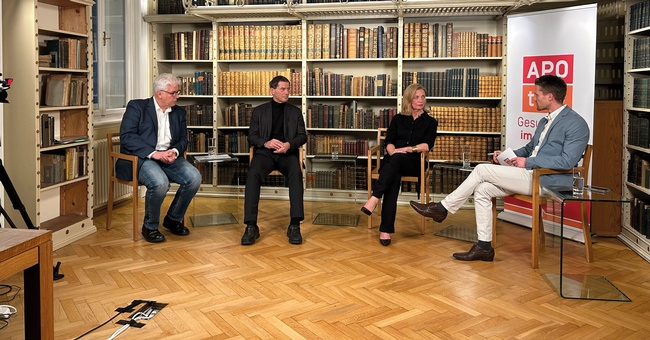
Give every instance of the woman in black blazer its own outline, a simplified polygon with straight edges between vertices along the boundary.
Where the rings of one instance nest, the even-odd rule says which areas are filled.
[[[419,176],[420,158],[419,153],[431,150],[434,145],[437,134],[438,121],[427,113],[425,109],[426,101],[426,91],[420,84],[412,84],[405,89],[402,102],[402,109],[401,113],[393,117],[387,130],[385,142],[386,153],[382,161],[378,179],[373,188],[372,196],[360,210],[370,216],[379,202],[383,197],[379,240],[382,245],[387,246],[391,243],[391,233],[394,233],[394,228],[399,191],[402,176]]]

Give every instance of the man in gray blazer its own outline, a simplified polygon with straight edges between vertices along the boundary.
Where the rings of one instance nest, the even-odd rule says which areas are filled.
[[[254,154],[247,175],[244,204],[244,221],[246,228],[241,240],[242,245],[252,245],[260,235],[257,223],[261,184],[266,176],[273,170],[279,170],[285,177],[289,187],[290,209],[290,222],[287,231],[287,236],[291,244],[302,244],[302,237],[300,233],[300,223],[304,218],[302,173],[298,155],[299,149],[307,140],[302,112],[298,107],[288,103],[290,84],[289,80],[283,76],[276,76],[269,82],[272,101],[258,106],[253,110],[248,135],[249,144],[255,148]]]
[[[589,127],[583,118],[569,107],[563,103],[567,88],[566,83],[561,78],[551,75],[545,75],[536,79],[534,97],[539,111],[545,111],[549,114],[540,120],[532,139],[528,144],[514,151],[516,157],[505,160],[510,166],[494,164],[478,164],[465,181],[438,203],[422,204],[415,201],[409,203],[420,214],[432,218],[437,222],[442,222],[446,217],[448,212],[455,213],[473,193],[474,196],[478,241],[469,252],[453,254],[454,258],[465,261],[481,260],[493,262],[494,250],[491,245],[492,235],[492,198],[509,196],[513,194],[532,195],[532,169],[538,168],[569,169],[577,165],[588,143],[590,134]],[[559,174],[540,177],[541,185],[555,185],[568,186],[572,185],[572,174]],[[496,150],[492,160],[497,163],[497,158],[501,152]]]

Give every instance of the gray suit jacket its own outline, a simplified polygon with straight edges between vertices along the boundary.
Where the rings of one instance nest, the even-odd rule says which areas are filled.
[[[248,140],[250,145],[261,149],[266,141],[270,140],[272,129],[272,102],[259,105],[255,108],[252,113],[248,136]],[[286,103],[284,113],[284,141],[290,143],[290,149],[287,153],[297,153],[298,148],[307,142],[307,138],[303,116],[299,108],[291,104]]]
[[[545,117],[541,119],[531,141],[524,146],[514,151],[515,154],[520,157],[526,157],[526,169],[544,168],[557,169],[569,169],[577,165],[589,141],[590,131],[586,121],[577,113],[569,107],[567,105],[551,123],[544,139],[535,157],[529,157],[540,139],[541,132],[548,121]],[[572,185],[572,178],[571,174],[564,174],[560,175],[553,175],[541,176],[540,181],[540,185],[555,185],[568,186]]]

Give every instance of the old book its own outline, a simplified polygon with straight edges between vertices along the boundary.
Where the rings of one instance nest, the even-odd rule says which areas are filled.
[[[351,58],[352,59],[357,58],[358,30],[355,28],[350,28],[346,30],[347,32],[347,58]]]
[[[45,106],[68,106],[69,91],[71,75],[69,74],[51,74],[47,76],[46,89],[46,99]]]
[[[331,46],[330,35],[331,37],[330,30],[332,25],[328,23],[329,24],[322,24],[321,30],[321,53],[320,58],[323,59],[330,59],[330,52]]]

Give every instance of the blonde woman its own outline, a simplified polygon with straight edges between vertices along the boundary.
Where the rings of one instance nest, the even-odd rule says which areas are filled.
[[[373,188],[372,196],[360,210],[370,216],[379,202],[383,197],[381,216],[380,233],[379,241],[384,246],[388,246],[391,242],[391,234],[394,233],[397,203],[402,176],[415,176],[419,175],[420,152],[432,150],[436,138],[438,122],[425,111],[426,99],[426,91],[420,84],[412,84],[405,89],[402,102],[402,109],[400,114],[394,116],[387,130],[385,145],[386,153],[382,161],[377,182]]]

